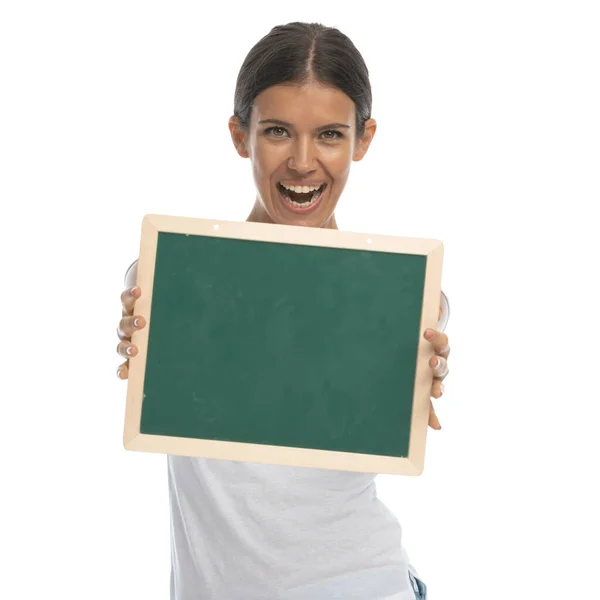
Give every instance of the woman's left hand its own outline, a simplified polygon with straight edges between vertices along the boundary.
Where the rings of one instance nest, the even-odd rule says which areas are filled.
[[[431,329],[427,329],[424,334],[425,339],[431,343],[434,349],[435,353],[429,362],[434,377],[430,396],[437,399],[441,397],[444,391],[443,381],[447,376],[449,372],[447,360],[450,352],[449,340],[447,335],[441,332]],[[436,430],[442,429],[432,403],[431,401],[429,416],[429,426]]]

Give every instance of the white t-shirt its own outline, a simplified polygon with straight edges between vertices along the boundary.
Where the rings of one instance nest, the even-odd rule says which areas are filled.
[[[171,600],[415,600],[415,595],[408,571],[416,575],[402,544],[402,529],[397,519],[377,497],[375,474],[292,467],[211,459],[167,456],[171,523]],[[443,313],[437,328],[444,330],[449,316],[449,306],[446,296],[442,294]],[[129,268],[125,286],[135,286],[137,268]]]

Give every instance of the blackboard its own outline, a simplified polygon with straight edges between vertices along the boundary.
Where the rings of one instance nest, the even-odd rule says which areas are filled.
[[[124,443],[131,450],[319,468],[419,475],[423,470],[431,378],[428,362],[434,351],[422,335],[427,327],[436,327],[440,296],[443,245],[439,241],[299,227],[150,215],[143,219],[137,282],[143,291],[135,312],[144,316],[149,325],[133,337],[141,352],[130,363]]]

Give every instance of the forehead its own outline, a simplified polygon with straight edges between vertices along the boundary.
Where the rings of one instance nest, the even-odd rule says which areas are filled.
[[[266,119],[276,119],[289,122],[298,126],[317,127],[323,124],[336,122],[354,126],[355,108],[353,101],[341,90],[321,84],[310,83],[308,84],[282,84],[270,87],[257,96],[254,103],[252,114],[253,123]]]

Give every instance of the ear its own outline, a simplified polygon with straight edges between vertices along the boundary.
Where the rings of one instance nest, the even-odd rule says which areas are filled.
[[[244,158],[249,158],[249,155],[247,147],[246,134],[246,130],[241,125],[238,117],[234,116],[230,117],[228,125],[233,143],[239,155]]]
[[[362,160],[366,154],[369,148],[377,128],[377,122],[373,119],[368,119],[365,123],[365,128],[363,136],[357,141],[353,155],[353,160],[358,161]]]

